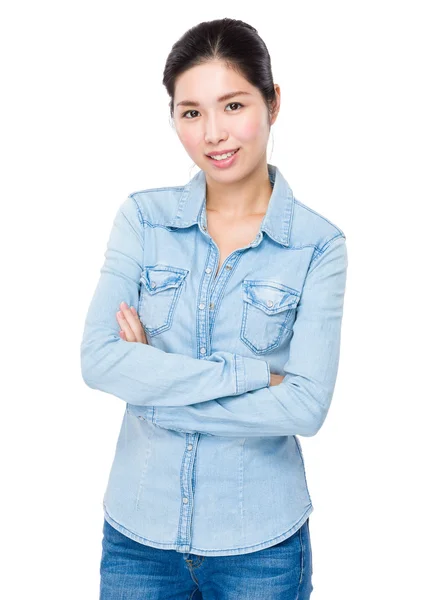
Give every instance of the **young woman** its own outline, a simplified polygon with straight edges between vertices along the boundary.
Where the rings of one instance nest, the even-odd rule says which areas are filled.
[[[179,139],[200,171],[185,185],[142,190],[129,195],[118,210],[109,239],[100,278],[88,311],[81,348],[82,374],[87,385],[119,397],[127,403],[105,496],[101,568],[101,599],[218,599],[307,600],[313,588],[309,517],[313,508],[306,481],[303,457],[297,435],[313,437],[324,423],[333,394],[338,366],[347,263],[345,235],[337,226],[296,199],[279,169],[266,161],[267,142],[280,107],[280,88],[273,81],[268,50],[254,28],[238,20],[224,19],[201,23],[188,31],[174,45],[166,62],[163,81],[171,99],[170,110]]]

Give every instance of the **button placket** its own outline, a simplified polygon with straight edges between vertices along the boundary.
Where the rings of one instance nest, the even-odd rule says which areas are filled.
[[[186,448],[189,452],[184,452],[181,469],[181,499],[182,505],[179,520],[179,529],[180,535],[178,539],[179,549],[189,551],[191,540],[191,524],[194,499],[193,494],[193,484],[192,484],[195,459],[195,453],[192,451],[194,447],[194,443],[188,443]],[[194,441],[199,434],[192,434],[186,433],[187,441]]]
[[[206,203],[204,202],[202,210],[200,217],[200,226],[203,232],[207,232],[206,217]]]
[[[209,321],[209,338],[212,339],[212,333],[217,307],[219,306],[219,302],[223,294],[223,291],[227,284],[236,266],[243,255],[243,251],[235,251],[226,258],[226,263],[212,283],[212,292],[210,295],[209,311],[208,312],[210,316]]]
[[[200,358],[204,357],[207,355],[209,343],[208,344],[209,316],[206,307],[211,306],[208,302],[209,290],[212,280],[210,276],[213,271],[212,267],[216,260],[215,256],[216,252],[212,243],[209,247],[209,252],[207,258],[207,262],[204,271],[208,277],[202,277],[202,284],[199,295],[201,300],[198,305],[199,312],[197,320],[198,326],[198,343]]]

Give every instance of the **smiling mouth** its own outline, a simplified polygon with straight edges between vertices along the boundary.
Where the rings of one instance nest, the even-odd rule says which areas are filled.
[[[233,151],[231,155],[225,158],[219,159],[214,158],[214,156],[205,155],[212,160],[216,160],[218,162],[227,160],[237,153],[238,152],[240,148],[239,148],[234,151]],[[216,156],[220,156],[218,153]]]

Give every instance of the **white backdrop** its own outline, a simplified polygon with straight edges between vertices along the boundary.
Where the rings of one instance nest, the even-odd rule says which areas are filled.
[[[185,184],[196,171],[169,123],[168,97],[161,82],[165,60],[173,44],[191,25],[224,16],[242,19],[256,27],[270,50],[275,83],[281,85],[282,105],[268,148],[268,162],[278,165],[299,200],[336,223],[347,235],[349,262],[339,374],[330,412],[321,431],[314,438],[301,438],[314,511],[310,519],[314,568],[312,600],[397,600],[436,598],[433,575],[436,501],[432,488],[435,470],[434,417],[435,310],[434,283],[435,133],[435,22],[431,19],[430,2],[351,1],[264,3],[164,3],[99,1],[17,1],[0,10],[1,80],[1,230],[3,342],[1,410],[2,488],[1,501],[3,557],[0,595],[7,600],[40,597],[49,600],[97,600],[103,519],[102,501],[125,404],[120,399],[86,387],[81,378],[79,350],[86,312],[102,266],[107,239],[118,206],[130,192],[150,187]]]

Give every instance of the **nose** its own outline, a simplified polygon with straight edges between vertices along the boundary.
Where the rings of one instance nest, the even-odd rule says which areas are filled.
[[[228,134],[222,124],[220,119],[214,115],[210,115],[205,121],[205,142],[212,144],[215,146],[222,140],[226,140],[228,138]]]

